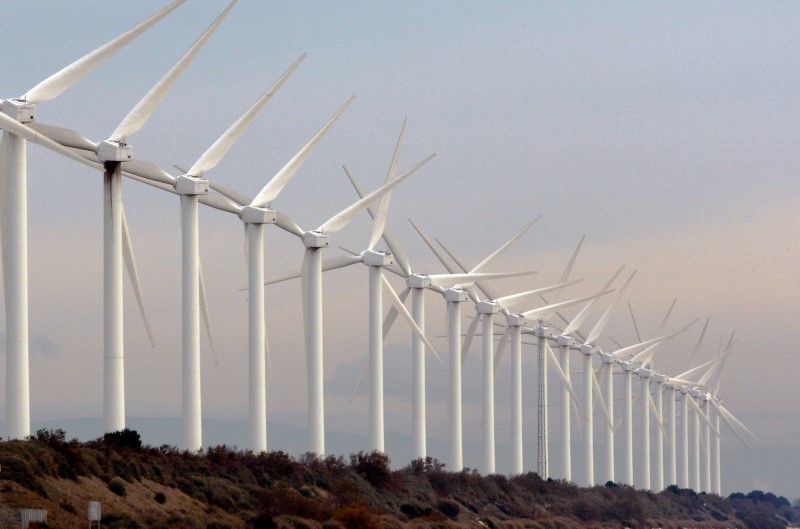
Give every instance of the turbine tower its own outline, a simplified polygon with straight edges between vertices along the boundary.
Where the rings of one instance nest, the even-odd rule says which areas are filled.
[[[0,149],[0,169],[4,174],[0,175],[6,187],[4,210],[3,245],[3,270],[5,290],[6,316],[6,438],[23,439],[30,435],[30,403],[28,359],[27,197],[27,162],[26,133],[16,134],[6,126]],[[21,124],[35,122],[36,104],[54,99],[146,30],[182,4],[185,0],[177,0],[109,42],[89,53],[43,81],[18,98],[0,100],[0,113]]]

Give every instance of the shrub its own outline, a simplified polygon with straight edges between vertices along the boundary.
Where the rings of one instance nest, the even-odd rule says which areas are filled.
[[[104,434],[102,441],[106,445],[119,448],[138,450],[142,448],[142,443],[140,435],[137,431],[126,428],[125,429]]]
[[[118,496],[124,496],[126,493],[126,489],[125,485],[123,481],[117,478],[112,479],[108,486],[110,491]]]
[[[374,451],[367,453],[361,451],[350,456],[352,468],[366,479],[375,488],[385,487],[391,483],[392,474],[389,465],[390,461],[387,455],[378,451]]]
[[[379,519],[363,506],[359,505],[352,505],[343,508],[335,514],[335,519],[338,521],[347,529],[380,529]]]
[[[447,500],[440,500],[437,507],[440,512],[446,516],[452,518],[456,518],[460,511],[459,505],[455,502]]]

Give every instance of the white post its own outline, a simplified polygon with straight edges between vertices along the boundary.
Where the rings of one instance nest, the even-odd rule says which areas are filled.
[[[701,480],[701,433],[700,414],[696,410],[694,418],[694,437],[693,462],[694,466],[693,471],[692,487],[696,492],[700,492],[702,487]],[[691,396],[688,398],[695,398]]]
[[[547,328],[543,320],[539,320],[536,329],[538,358],[539,362],[539,370],[538,377],[540,386],[539,391],[538,422],[539,434],[537,438],[538,442],[537,474],[543,479],[550,477],[549,466],[549,432],[548,395],[548,360],[545,348],[545,344]]]
[[[266,379],[265,339],[264,264],[263,224],[246,223],[248,243],[249,323],[249,340],[248,344],[249,360],[248,374],[249,378],[249,448],[255,453],[266,452],[268,447],[267,440]]]
[[[609,414],[609,420],[606,426],[606,453],[607,463],[608,481],[615,482],[616,478],[615,471],[615,451],[614,428],[614,395],[613,372],[614,362],[609,362],[604,364],[607,370],[605,381],[605,402],[607,410]]]
[[[198,200],[197,195],[181,195],[182,233],[182,253],[183,259],[182,282],[182,412],[183,419],[182,430],[182,447],[191,452],[202,450],[201,399],[201,377],[200,354],[199,267]]]
[[[632,404],[632,371],[628,364],[623,370],[624,390],[623,400],[624,410],[623,424],[624,430],[624,483],[634,485],[633,455]]]
[[[4,235],[5,261],[3,267],[5,291],[6,321],[6,406],[5,437],[12,439],[23,439],[30,435],[29,366],[28,315],[27,243],[26,140],[9,133],[5,133],[8,166],[6,190],[6,226]]]
[[[581,351],[584,355],[583,360],[584,379],[585,395],[584,410],[586,414],[586,428],[585,435],[584,460],[586,476],[585,477],[585,485],[590,487],[595,484],[593,454],[593,393],[592,348],[582,348]]]
[[[704,422],[705,456],[703,462],[704,475],[703,476],[703,490],[710,493],[714,491],[712,490],[711,473],[712,447],[711,429],[709,422]],[[708,404],[708,400],[704,400],[704,408],[710,422],[710,405]]]
[[[482,329],[483,373],[483,440],[482,444],[483,450],[483,471],[485,475],[496,474],[495,461],[495,429],[494,406],[494,335],[494,313],[483,314]]]
[[[383,369],[383,345],[382,322],[382,266],[368,266],[369,272],[369,372],[370,388],[369,411],[369,442],[370,450],[374,451],[385,452],[384,439]]]
[[[122,233],[121,166],[120,162],[106,162],[104,177],[104,264],[103,272],[104,284],[104,350],[103,431],[107,433],[125,429],[124,367],[123,283]]]
[[[412,383],[413,387],[412,408],[412,457],[416,459],[425,458],[427,454],[426,447],[426,433],[425,356],[425,344],[420,336],[412,332],[411,340],[412,350]],[[420,288],[411,288],[412,304],[412,317],[424,334],[425,330],[424,291]]]
[[[642,479],[641,488],[645,490],[650,490],[651,486],[650,465],[650,407],[649,409],[650,399],[649,389],[650,381],[649,376],[640,376],[641,388],[640,398],[642,407],[641,409],[642,431]]]
[[[713,474],[714,478],[714,492],[719,495],[722,495],[721,484],[721,441],[719,435],[715,435],[714,442],[715,451],[714,458],[714,470]],[[717,432],[720,432],[720,415],[718,409],[714,414],[714,425]]]
[[[523,457],[522,405],[521,340],[521,327],[514,324],[511,328],[511,356],[512,378],[511,382],[512,400],[512,436],[511,440],[512,444],[512,475],[518,475],[523,473],[524,466]]]
[[[561,392],[561,410],[562,464],[563,479],[567,481],[572,481],[571,470],[571,397],[567,386],[563,384]],[[570,367],[569,346],[567,341],[560,340],[559,343],[559,360],[561,368],[569,381],[571,380]]]
[[[678,485],[677,470],[678,463],[677,456],[677,390],[672,386],[668,386],[670,393],[669,407],[670,409],[670,429],[669,433],[670,437],[669,444],[669,457],[667,467],[669,471],[669,485]]]
[[[450,448],[450,471],[459,473],[463,468],[462,437],[462,414],[461,399],[462,395],[461,384],[461,337],[460,314],[460,301],[448,301],[449,309],[450,373],[449,371],[450,394],[449,438]]]
[[[325,456],[324,423],[323,351],[322,282],[321,253],[319,248],[311,247],[306,249],[308,283],[307,287],[308,301],[307,305],[308,315],[307,343],[308,363],[308,384],[309,404],[308,421],[308,451],[319,456]]]
[[[655,391],[655,405],[658,416],[657,420],[662,424],[655,430],[656,435],[655,462],[656,460],[655,475],[655,490],[658,492],[664,490],[664,440],[663,427],[664,421],[663,398],[663,374],[656,380]]]
[[[682,488],[690,488],[689,477],[689,419],[688,421],[689,408],[688,399],[691,398],[688,394],[682,390],[682,427],[683,447],[681,456],[682,460],[681,476],[680,476]]]

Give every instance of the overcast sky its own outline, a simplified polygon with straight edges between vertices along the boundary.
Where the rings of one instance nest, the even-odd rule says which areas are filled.
[[[619,3],[427,2],[240,2],[143,129],[128,139],[136,157],[167,167],[190,164],[304,51],[310,55],[209,178],[253,196],[351,94],[355,102],[272,206],[311,229],[356,199],[340,166],[345,163],[368,189],[383,180],[403,118],[409,118],[401,171],[431,152],[439,155],[393,193],[389,221],[418,271],[443,272],[406,221],[409,216],[474,264],[540,213],[543,219],[496,264],[496,270],[537,269],[534,278],[504,282],[498,289],[509,293],[554,283],[582,234],[588,236],[573,275],[586,280],[571,290],[577,296],[596,290],[622,263],[639,272],[627,294],[643,334],[652,336],[674,296],[679,299],[669,325],[676,329],[696,318],[712,317],[700,360],[714,358],[722,336],[737,332],[737,351],[726,365],[721,396],[737,416],[796,413],[800,227],[800,107],[799,4],[788,2]],[[102,415],[102,183],[100,174],[31,145],[29,155],[31,398],[33,420]],[[124,200],[157,345],[150,349],[130,288],[126,285],[126,389],[128,416],[178,416],[180,412],[180,240],[178,198],[126,180]],[[62,96],[36,107],[39,122],[70,127],[97,141],[103,139],[225,6],[218,2],[188,2]],[[123,4],[104,1],[30,3],[0,31],[0,98],[18,96],[54,72],[148,16],[166,2],[149,0]],[[220,362],[203,346],[203,413],[206,418],[246,418],[247,302],[243,228],[236,216],[205,208],[201,212],[201,251]],[[349,404],[349,395],[367,358],[366,270],[360,265],[325,275],[326,427],[336,431],[367,431],[367,387]],[[267,325],[271,347],[270,420],[304,426],[307,393],[298,282],[267,288]],[[400,432],[410,431],[410,398],[398,382],[409,377],[410,360],[391,361],[386,428]],[[300,267],[302,244],[280,229],[267,229],[267,277]],[[436,391],[447,370],[430,359],[430,434],[446,440],[444,392]],[[657,367],[672,375],[686,369],[702,322],[688,335],[656,356]],[[465,370],[465,436],[477,442],[480,419],[478,368]],[[332,245],[362,250],[370,226],[365,216],[332,237]],[[626,305],[621,303],[605,335],[630,344],[636,338]],[[433,292],[427,299],[430,336],[444,333],[442,300]],[[403,354],[410,334],[399,322],[388,338],[387,354]],[[776,443],[799,442],[787,432],[757,432]],[[508,438],[508,410],[498,410],[498,436]],[[526,435],[533,440],[534,408],[526,416]],[[507,403],[506,384],[499,385],[498,403]],[[534,404],[535,387],[527,386],[526,404]],[[497,380],[510,376],[505,363]],[[525,376],[534,381],[532,362]],[[434,339],[441,353],[446,341]]]

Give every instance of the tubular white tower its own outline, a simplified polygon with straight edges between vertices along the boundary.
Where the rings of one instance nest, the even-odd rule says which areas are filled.
[[[426,441],[426,411],[425,344],[419,335],[412,332],[412,459],[423,459],[427,456]],[[424,334],[425,327],[424,288],[411,288],[412,306],[412,317]]]
[[[704,444],[705,452],[703,460],[703,490],[709,492],[713,492],[712,487],[711,476],[712,442],[710,420],[704,421]],[[709,419],[710,407],[708,400],[709,395],[706,392],[703,396],[703,408],[707,415],[706,419]]]
[[[663,383],[666,377],[662,374],[654,374],[653,379],[655,383],[655,403],[657,418],[660,426],[656,429],[655,468],[655,484],[654,488],[657,492],[665,489],[664,478],[664,438],[663,425],[664,421],[663,398],[664,387]]]
[[[461,401],[462,397],[461,381],[461,328],[460,324],[461,310],[461,303],[467,301],[468,297],[466,291],[456,288],[450,288],[445,291],[445,298],[447,302],[449,337],[449,384],[450,398],[449,433],[450,463],[451,471],[458,472],[463,469],[462,411]]]
[[[593,450],[594,449],[593,442],[594,433],[593,426],[593,379],[594,375],[592,365],[592,360],[594,352],[594,347],[584,345],[579,349],[583,355],[584,393],[584,408],[586,415],[585,444],[584,448],[585,486],[591,487],[595,484]]]
[[[545,345],[549,335],[548,328],[545,324],[543,319],[539,319],[536,326],[533,330],[537,340],[538,370],[538,404],[537,408],[538,414],[537,459],[537,474],[543,479],[549,478],[549,447],[548,424],[548,395],[547,374],[548,370],[547,353],[545,349]]]
[[[250,449],[255,453],[267,451],[267,442],[268,436],[266,414],[266,372],[265,349],[266,341],[264,283],[264,223],[246,223],[248,251],[248,285],[249,289],[248,316],[249,337],[248,342],[248,377],[249,381],[248,404],[248,440]]]
[[[667,386],[670,392],[669,407],[669,418],[670,418],[668,462],[667,467],[669,471],[668,481],[670,485],[678,485],[678,474],[677,470],[678,466],[677,449],[677,431],[678,427],[677,422],[677,389],[672,385]]]
[[[306,333],[308,396],[308,451],[319,456],[325,456],[324,421],[323,351],[322,276],[320,249],[328,244],[327,236],[322,240],[318,237],[303,237],[303,241],[306,246],[305,256],[307,269],[307,326]]]
[[[714,449],[713,460],[713,477],[714,481],[713,488],[713,492],[719,495],[722,495],[721,484],[721,444],[720,435],[715,435],[713,442]],[[714,425],[717,432],[720,432],[720,414],[718,410],[715,410],[713,415],[714,419]]]
[[[104,352],[103,432],[119,431],[125,428],[124,367],[123,287],[121,171],[121,165],[117,162],[106,162],[104,177]]]
[[[627,362],[621,363],[623,376],[623,405],[624,453],[624,461],[623,472],[625,483],[633,485],[634,481],[633,458],[633,437],[632,384],[632,368],[631,364]]]
[[[696,409],[695,411],[693,432],[694,434],[694,444],[692,453],[693,459],[692,487],[696,492],[700,492],[702,487],[701,478],[701,429],[700,414]],[[690,390],[689,398],[694,399],[696,394],[699,393],[695,390]]]
[[[494,314],[499,313],[499,307],[497,303],[489,303],[485,302],[478,305],[478,312],[482,317],[482,351],[483,355],[482,362],[482,401],[483,405],[482,468],[485,475],[496,474],[494,396]]]
[[[608,354],[601,354],[601,359],[605,372],[605,394],[604,398],[608,413],[608,419],[606,424],[605,433],[607,468],[607,477],[608,481],[615,482],[616,478],[615,469],[615,455],[614,451],[615,447],[614,434],[614,398],[613,367],[615,362],[613,356]]]
[[[641,383],[641,391],[640,395],[642,416],[641,414],[642,440],[642,477],[641,488],[648,491],[651,487],[651,464],[650,441],[650,381],[651,371],[641,368],[636,371]]]
[[[571,466],[571,398],[569,390],[566,384],[562,386],[561,395],[561,424],[562,476],[565,481],[572,481]],[[570,379],[570,366],[569,347],[575,344],[575,340],[567,336],[560,336],[556,338],[559,349],[559,363],[566,376]]]
[[[690,488],[689,465],[689,404],[688,399],[690,398],[687,388],[681,386],[680,391],[682,395],[682,436],[681,467],[681,474],[680,479],[682,488]]]
[[[522,408],[522,378],[521,355],[522,344],[521,337],[521,326],[527,325],[527,320],[519,314],[513,314],[507,317],[507,322],[511,329],[511,391],[512,395],[511,418],[511,454],[512,458],[511,469],[511,475],[517,475],[522,474],[524,469],[523,453]]]

